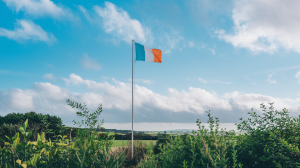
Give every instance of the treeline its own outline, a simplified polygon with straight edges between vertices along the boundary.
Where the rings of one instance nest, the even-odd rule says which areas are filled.
[[[5,116],[0,116],[0,138],[2,139],[6,139],[5,135],[9,137],[10,137],[14,136],[18,131],[19,133],[19,128],[24,125],[24,123],[28,118],[28,124],[27,129],[32,130],[33,130],[33,135],[30,140],[32,140],[36,139],[37,133],[42,134],[40,133],[45,132],[45,135],[46,139],[54,139],[59,135],[67,135],[69,136],[71,128],[65,126],[62,122],[61,118],[54,115],[44,114],[38,113],[31,111],[32,112],[22,113],[10,113]],[[73,131],[74,133],[75,135],[75,131]]]

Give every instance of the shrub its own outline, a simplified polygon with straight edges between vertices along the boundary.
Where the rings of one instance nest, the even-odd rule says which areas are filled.
[[[299,119],[289,117],[287,108],[282,111],[274,111],[273,103],[268,103],[270,104],[269,111],[262,103],[261,106],[263,113],[262,115],[258,115],[253,109],[249,112],[250,118],[247,120],[242,121],[242,118],[240,118],[241,122],[236,124],[239,131],[246,131],[246,135],[240,135],[238,138],[237,145],[238,153],[237,151],[238,159],[246,168],[249,167],[296,167],[300,166],[300,158],[298,146],[299,146],[299,140],[300,130]]]
[[[164,146],[168,143],[170,143],[170,136],[168,137],[166,136],[162,137],[163,136],[159,137],[157,141],[155,146],[154,147],[153,151],[155,155],[161,152],[161,149],[159,148],[164,148]]]
[[[198,126],[198,131],[193,131],[193,135],[185,135],[169,136],[157,141],[156,148],[158,145],[157,155],[152,149],[148,149],[148,155],[140,162],[139,167],[161,167],[165,168],[198,167],[212,167],[216,168],[223,167],[237,167],[236,156],[235,144],[234,142],[235,136],[234,132],[225,133],[224,130],[219,131],[219,122],[218,118],[213,119],[210,114],[211,113],[207,111],[209,119],[208,121],[209,125],[209,129],[205,129],[199,120],[196,121]]]

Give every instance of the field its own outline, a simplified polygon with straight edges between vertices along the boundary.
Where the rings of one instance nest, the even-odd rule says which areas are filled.
[[[113,143],[112,147],[122,147],[127,146],[131,144],[131,140],[114,140]],[[134,143],[139,142],[145,143],[147,146],[150,145],[155,145],[157,140],[134,140]]]

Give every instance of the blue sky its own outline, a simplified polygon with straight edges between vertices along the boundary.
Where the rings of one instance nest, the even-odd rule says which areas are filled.
[[[0,5],[0,116],[13,112],[22,112],[35,111],[39,113],[47,113],[61,117],[66,125],[72,125],[72,119],[78,120],[74,109],[70,108],[65,101],[69,99],[82,103],[86,102],[90,111],[95,110],[99,104],[103,103],[103,111],[100,118],[105,120],[104,128],[131,129],[131,39],[150,48],[162,49],[162,63],[135,62],[135,99],[134,130],[145,130],[196,129],[196,118],[206,123],[207,119],[205,111],[211,110],[212,116],[219,117],[223,127],[232,130],[239,117],[246,117],[251,108],[260,113],[260,103],[274,102],[275,109],[279,110],[287,108],[292,116],[299,116],[300,93],[299,89],[300,79],[300,39],[299,26],[300,13],[296,7],[300,5],[296,0],[289,3],[253,0],[213,1],[204,0],[152,1],[133,0],[129,1],[65,1],[1,0]]]

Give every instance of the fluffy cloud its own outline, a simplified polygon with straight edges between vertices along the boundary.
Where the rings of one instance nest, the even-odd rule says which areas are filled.
[[[83,68],[88,69],[92,69],[98,71],[102,68],[101,67],[100,65],[96,60],[92,59],[89,58],[88,54],[84,54],[83,57],[82,61],[81,59],[81,64]]]
[[[259,111],[261,103],[275,102],[274,106],[279,110],[286,108],[294,114],[299,111],[300,98],[296,99],[276,98],[269,96],[258,94],[246,94],[238,92],[233,92],[220,96],[213,92],[209,92],[203,89],[191,87],[186,91],[179,91],[169,87],[167,95],[161,95],[153,92],[146,88],[135,84],[134,91],[135,122],[176,123],[192,123],[199,117],[203,122],[207,121],[207,117],[205,111],[211,110],[212,116],[220,117],[221,122],[226,123],[231,122],[237,122],[239,117],[245,117],[247,112],[252,108]],[[83,79],[79,76],[75,74],[71,74],[68,78],[62,78],[69,86],[74,85],[78,87],[86,87],[90,92],[77,93],[50,83],[36,82],[31,89],[12,89],[0,91],[0,115],[4,115],[10,112],[16,112],[35,111],[41,113],[47,113],[59,116],[67,123],[76,118],[75,109],[70,108],[65,101],[68,99],[81,103],[86,102],[90,111],[96,110],[100,103],[103,103],[103,114],[100,116],[110,123],[127,123],[131,122],[131,84],[113,80],[113,84],[106,82],[99,83],[91,80]]]
[[[0,36],[3,36],[16,41],[21,42],[26,41],[24,40],[43,41],[47,43],[50,44],[56,41],[56,38],[51,34],[49,34],[45,31],[38,25],[37,25],[30,21],[26,20],[17,20],[16,26],[17,24],[17,26],[13,31],[2,28],[0,28]]]
[[[194,113],[204,113],[208,109],[221,109],[230,110],[231,108],[228,102],[221,99],[214,93],[207,92],[203,89],[190,87],[188,92],[184,91],[180,91],[180,92],[172,88],[168,88],[169,96],[164,96],[154,93],[150,90],[144,87],[138,85],[134,85],[135,97],[135,106],[139,108],[145,107],[148,108],[154,108],[176,112],[180,112],[184,111]],[[104,83],[98,83],[94,81],[81,79],[81,77],[75,74],[71,74],[68,79],[64,78],[63,79],[67,84],[80,85],[86,86],[86,87],[95,91],[103,90],[103,95],[104,97],[103,102],[106,108],[110,108],[114,107],[123,110],[129,110],[131,107],[131,99],[127,99],[131,97],[131,83],[125,83],[114,80],[116,87],[106,82]]]
[[[117,6],[109,2],[105,2],[105,6],[103,7],[98,6],[94,6],[94,9],[98,15],[102,18],[103,22],[103,27],[106,32],[112,34],[117,37],[126,42],[130,43],[133,39],[140,42],[144,43],[150,40],[151,38],[151,34],[150,29],[142,25],[139,21],[135,19],[131,19],[128,13],[122,9],[117,7]],[[81,11],[83,11],[83,8],[81,8]],[[85,11],[84,12],[86,15]]]
[[[1,99],[0,103],[2,108],[1,110],[7,110],[11,108],[9,107],[13,107],[14,110],[29,110],[34,108],[33,101],[32,99],[34,95],[33,91],[27,90],[24,91],[20,89],[11,89],[6,91],[1,91],[0,98]]]
[[[156,28],[152,30],[150,26],[146,26],[139,21],[135,19],[131,18],[128,12],[118,7],[114,4],[110,2],[105,2],[104,7],[96,6],[92,7],[96,13],[96,17],[92,15],[90,17],[88,10],[83,7],[84,6],[79,5],[76,7],[82,12],[85,17],[90,23],[98,25],[100,21],[100,23],[105,32],[112,35],[113,37],[112,41],[117,43],[121,40],[130,43],[132,39],[149,47],[153,47],[161,49],[163,52],[163,54],[170,54],[174,50],[178,50],[182,51],[183,48],[190,48],[195,47],[201,49],[204,47],[198,47],[203,45],[200,43],[196,43],[192,41],[185,40],[181,33],[173,28],[172,26],[159,23],[150,24]],[[215,51],[210,49],[210,51],[214,54]],[[155,39],[155,46],[153,46],[153,42]]]
[[[227,93],[220,97],[214,92],[211,93],[203,89],[190,87],[187,92],[185,91],[178,91],[172,88],[168,88],[168,96],[157,94],[146,88],[138,85],[134,85],[135,107],[140,108],[165,110],[173,112],[187,112],[201,114],[208,110],[219,110],[228,111],[236,109],[245,110],[250,110],[251,108],[260,109],[260,104],[262,103],[267,104],[271,102],[275,102],[275,106],[278,107],[278,110],[285,108],[293,110],[299,109],[298,102],[299,104],[300,99],[274,98],[273,97],[259,94],[244,94],[237,92]],[[103,94],[103,101],[107,108],[118,108],[121,110],[130,110],[131,106],[130,105],[131,99],[127,99],[131,97],[131,84],[117,81],[113,79],[115,86],[106,82],[102,83],[98,83],[94,81],[81,79],[81,77],[75,74],[71,74],[68,79],[63,77],[63,79],[66,83],[79,86],[84,86],[92,90],[97,92],[101,91]]]
[[[64,17],[73,17],[72,13],[67,9],[64,9],[63,7],[55,5],[52,1],[48,0],[38,0],[40,1],[32,0],[3,0],[6,4],[7,6],[11,8],[17,12],[22,11],[24,11],[26,14],[38,17],[49,16],[50,16],[53,18],[58,19]]]
[[[300,1],[296,0],[284,1],[286,0],[263,0],[265,1],[257,0],[236,0],[235,3],[234,8],[232,11],[232,17],[234,24],[234,34],[227,34],[224,30],[220,30],[216,31],[220,39],[222,39],[236,47],[246,48],[252,51],[257,52],[262,51],[269,52],[273,52],[280,47],[282,47],[289,50],[293,50],[300,53],[300,31],[299,33],[300,25],[299,21],[300,17],[300,12],[298,8]]]
[[[27,89],[23,90],[14,88],[13,89],[5,90],[0,91],[0,115],[4,115],[11,112],[18,112],[35,111],[39,113],[47,113],[63,117],[65,115],[74,114],[74,110],[66,104],[65,100],[70,99],[75,100],[81,102],[85,102],[80,99],[88,95],[92,95],[92,93],[87,93],[81,94],[71,92],[67,89],[63,89],[58,86],[53,85],[48,83],[35,82],[32,89]]]
[[[257,110],[260,109],[260,104],[263,103],[266,105],[273,102],[275,103],[274,106],[275,106],[277,110],[282,110],[280,109],[287,108],[290,112],[295,112],[299,111],[300,107],[299,105],[300,101],[300,98],[295,99],[283,98],[276,98],[269,96],[259,94],[255,94],[251,93],[252,94],[246,94],[235,91],[236,92],[227,93],[222,96],[227,99],[230,104],[235,107],[242,110],[245,110],[253,108]]]
[[[56,79],[52,73],[48,73],[50,74],[46,74],[42,77],[45,79],[48,79],[52,81],[55,81]]]

